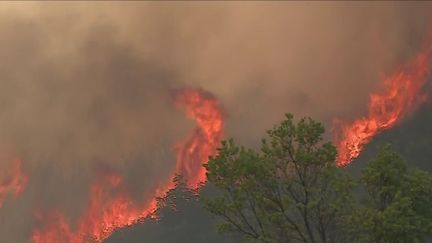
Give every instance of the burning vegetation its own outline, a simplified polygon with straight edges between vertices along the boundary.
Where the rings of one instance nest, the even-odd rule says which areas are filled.
[[[135,224],[149,217],[153,217],[155,212],[158,208],[157,198],[163,197],[175,187],[174,174],[169,180],[155,188],[152,195],[145,195],[145,198],[151,198],[138,203],[133,200],[123,182],[123,178],[115,173],[102,174],[99,179],[91,186],[86,210],[85,210],[75,226],[60,212],[56,211],[45,215],[40,213],[35,215],[44,225],[35,229],[31,239],[35,243],[75,243],[100,242],[110,236],[114,230]],[[222,112],[217,100],[210,94],[200,89],[189,88],[176,91],[174,98],[175,103],[183,108],[188,116],[197,122],[197,126],[189,138],[175,146],[177,165],[176,173],[182,174],[190,188],[195,189],[206,180],[205,170],[203,166],[209,156],[214,154],[222,138],[224,123]]]
[[[414,112],[418,106],[425,102],[427,99],[424,89],[430,74],[429,68],[431,52],[431,43],[425,43],[425,47],[410,61],[405,64],[398,67],[396,71],[383,80],[378,91],[371,93],[368,106],[368,114],[349,123],[336,122],[336,137],[335,141],[338,151],[337,164],[340,166],[346,166],[359,156],[365,145],[371,141],[378,133],[393,127],[410,114]]]
[[[22,193],[26,186],[28,182],[28,177],[22,172],[21,168],[21,164],[20,160],[14,160],[12,169],[10,172],[0,185],[0,207],[1,209],[3,205],[6,198],[9,193],[13,194],[16,199],[21,193]]]

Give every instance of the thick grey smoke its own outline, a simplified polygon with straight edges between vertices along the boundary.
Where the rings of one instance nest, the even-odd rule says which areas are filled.
[[[74,220],[84,207],[87,199],[87,188],[95,171],[101,166],[113,167],[125,175],[134,192],[145,192],[157,180],[166,178],[174,168],[173,144],[186,135],[193,125],[186,117],[171,104],[170,89],[185,86],[199,86],[218,97],[228,114],[227,136],[234,137],[244,144],[254,146],[267,128],[278,122],[285,112],[292,112],[297,116],[312,116],[325,122],[329,128],[334,117],[350,118],[365,113],[369,93],[385,73],[389,73],[401,62],[415,53],[428,27],[432,4],[400,2],[360,3],[240,2],[236,3],[172,2],[161,3],[145,2],[116,2],[96,3],[62,2],[30,3],[9,2],[0,4],[0,153],[19,155],[30,177],[29,186],[22,197],[14,201],[10,197],[0,212],[0,242],[27,242],[33,225],[33,209],[38,208],[59,208]],[[1,169],[9,167],[9,161],[0,161]]]

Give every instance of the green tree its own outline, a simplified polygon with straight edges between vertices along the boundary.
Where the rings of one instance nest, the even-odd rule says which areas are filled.
[[[257,151],[236,145],[233,140],[224,141],[216,156],[211,158],[206,166],[208,181],[221,193],[217,196],[203,199],[205,208],[222,219],[219,229],[223,232],[238,233],[248,242],[346,242],[343,232],[345,228],[343,223],[352,203],[350,193],[354,183],[344,171],[335,167],[336,149],[331,143],[324,143],[322,137],[324,130],[323,125],[309,118],[304,118],[295,124],[292,114],[287,114],[284,121],[267,132],[268,138],[262,140],[261,150]]]
[[[371,160],[367,166],[362,172],[360,184],[366,195],[365,199],[355,205],[353,212],[349,217],[351,233],[355,236],[358,242],[423,242],[425,235],[432,233],[432,177],[430,173],[416,169],[409,170],[404,160],[387,145],[380,148],[378,155],[375,159]]]

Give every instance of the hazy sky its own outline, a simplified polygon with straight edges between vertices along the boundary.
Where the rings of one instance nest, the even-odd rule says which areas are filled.
[[[334,118],[348,119],[364,114],[367,108],[368,93],[375,89],[382,77],[416,52],[431,22],[432,4],[427,2],[277,2],[121,2],[90,3],[78,2],[0,2],[0,153],[18,155],[30,177],[30,185],[19,199],[8,198],[0,213],[0,242],[27,242],[34,223],[32,211],[36,208],[59,208],[74,220],[86,204],[88,184],[98,167],[109,166],[122,172],[135,193],[146,191],[155,181],[165,179],[175,167],[172,145],[186,136],[194,125],[185,115],[172,104],[170,93],[171,89],[185,86],[200,87],[214,94],[219,99],[227,114],[226,137],[234,137],[242,143],[253,146],[258,142],[264,131],[281,120],[284,112],[291,112],[298,116],[312,116],[323,121],[329,129]],[[11,161],[3,160],[0,164],[2,171],[9,167]]]

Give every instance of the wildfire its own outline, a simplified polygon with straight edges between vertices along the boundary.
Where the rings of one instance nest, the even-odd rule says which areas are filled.
[[[33,231],[32,238],[33,243],[75,243],[100,242],[109,237],[114,230],[135,224],[149,217],[153,217],[158,207],[157,198],[166,196],[168,192],[175,188],[174,175],[167,181],[159,185],[154,191],[152,195],[147,195],[148,200],[138,203],[134,201],[128,193],[122,178],[114,173],[102,175],[91,188],[87,208],[79,219],[75,231],[71,228],[70,223],[61,212],[55,211],[47,216],[37,213],[36,217],[46,222],[44,226]],[[175,146],[177,162],[176,172],[182,174],[191,188],[197,188],[201,182],[206,180],[205,170],[202,165],[215,151],[222,137],[223,121],[221,111],[215,98],[200,89],[185,89],[176,92],[175,103],[185,108],[187,115],[195,119],[198,125],[191,136],[184,142],[180,143]]]
[[[27,184],[28,180],[28,177],[24,174],[23,173],[21,169],[21,165],[19,160],[15,160],[13,164],[13,170],[12,170],[10,175],[0,184],[0,209],[3,205],[4,201],[9,193],[13,193],[16,199],[22,192]]]
[[[152,216],[157,209],[157,197],[163,197],[170,190],[174,187],[174,183],[170,182],[166,185],[159,188],[155,191],[153,198],[140,204],[135,203],[128,194],[121,177],[114,174],[104,175],[90,188],[90,197],[87,208],[78,223],[77,230],[73,231],[69,223],[61,212],[56,211],[45,217],[37,213],[39,219],[49,222],[43,228],[34,230],[32,238],[34,243],[55,243],[59,242],[66,243],[100,242],[109,237],[114,230],[135,224],[142,220]]]
[[[207,162],[209,156],[214,154],[223,136],[223,124],[224,124],[222,112],[217,101],[213,96],[198,89],[185,89],[176,93],[175,99],[176,104],[184,108],[188,116],[195,120],[198,125],[188,139],[180,143],[175,146],[177,161],[177,171],[185,177],[187,181],[187,185],[191,188],[198,188],[200,184],[206,181],[206,171],[202,164]]]
[[[340,166],[346,166],[353,160],[359,156],[364,146],[371,141],[374,136],[382,131],[390,128],[394,126],[426,100],[426,96],[423,92],[423,88],[427,82],[429,73],[428,70],[431,48],[429,47],[424,49],[412,60],[404,65],[399,67],[396,72],[384,79],[382,86],[382,91],[373,93],[370,96],[368,107],[368,115],[358,119],[349,124],[342,124],[340,132],[336,137],[336,141],[338,152],[337,164]]]

